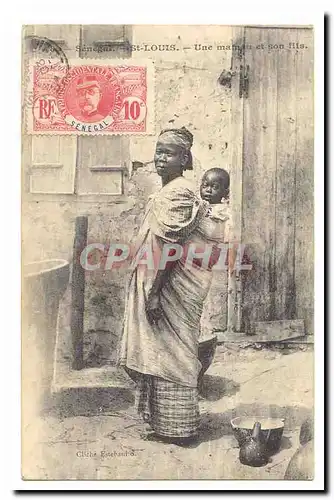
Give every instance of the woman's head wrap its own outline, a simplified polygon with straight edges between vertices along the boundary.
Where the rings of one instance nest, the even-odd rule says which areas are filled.
[[[192,156],[190,150],[193,144],[193,134],[188,130],[184,127],[183,127],[179,129],[172,128],[170,129],[165,129],[160,132],[159,137],[164,136],[164,139],[168,140],[169,143],[176,145],[184,149],[188,156],[188,160],[185,166],[184,165],[184,170],[193,170],[192,161]]]

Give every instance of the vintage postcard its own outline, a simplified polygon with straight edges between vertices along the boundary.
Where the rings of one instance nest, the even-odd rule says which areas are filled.
[[[314,480],[314,227],[314,125],[314,31],[312,26],[134,25],[26,25],[22,30],[22,479],[27,480]]]

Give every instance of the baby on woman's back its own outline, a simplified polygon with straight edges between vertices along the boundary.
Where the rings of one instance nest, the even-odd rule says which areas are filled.
[[[208,170],[203,175],[200,187],[200,194],[202,199],[210,203],[211,207],[211,213],[223,216],[224,219],[229,218],[228,210],[230,178],[228,172],[221,168],[216,167]]]
[[[222,241],[226,239],[227,229],[224,229],[230,218],[229,211],[229,194],[230,178],[228,172],[221,168],[211,168],[205,172],[202,178],[200,188],[200,197],[211,205],[208,214],[208,226],[211,220],[217,220],[213,227],[221,233]],[[198,387],[201,393],[203,377],[213,360],[217,343],[217,335],[213,332],[201,331],[198,349],[198,357],[202,365],[202,369],[199,375],[198,383]],[[220,231],[220,226],[222,226],[223,232]]]

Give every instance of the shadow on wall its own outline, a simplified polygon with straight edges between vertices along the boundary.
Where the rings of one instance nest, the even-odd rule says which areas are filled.
[[[285,418],[285,424],[284,431],[291,431],[300,426],[307,419],[312,418],[313,413],[312,409],[295,406],[280,407],[276,405],[242,404],[233,409],[229,410],[223,413],[207,413],[202,415],[202,419],[200,431],[200,438],[202,442],[217,440],[223,436],[232,435],[233,431],[231,425],[231,420],[236,417],[248,417],[257,416],[265,418]],[[290,448],[291,446],[287,437],[282,443],[282,447]]]
[[[107,365],[116,366],[117,360],[117,346],[119,337],[108,331],[90,331],[84,334],[84,351],[85,367],[101,367]]]

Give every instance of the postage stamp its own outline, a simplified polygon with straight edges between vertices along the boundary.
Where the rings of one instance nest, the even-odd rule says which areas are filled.
[[[81,61],[71,61],[70,65],[43,59],[34,61],[29,64],[28,91],[32,97],[30,106],[25,106],[27,132],[32,134],[149,134],[154,132],[154,81],[153,66],[150,62],[130,64],[128,62],[92,61],[85,63]]]

